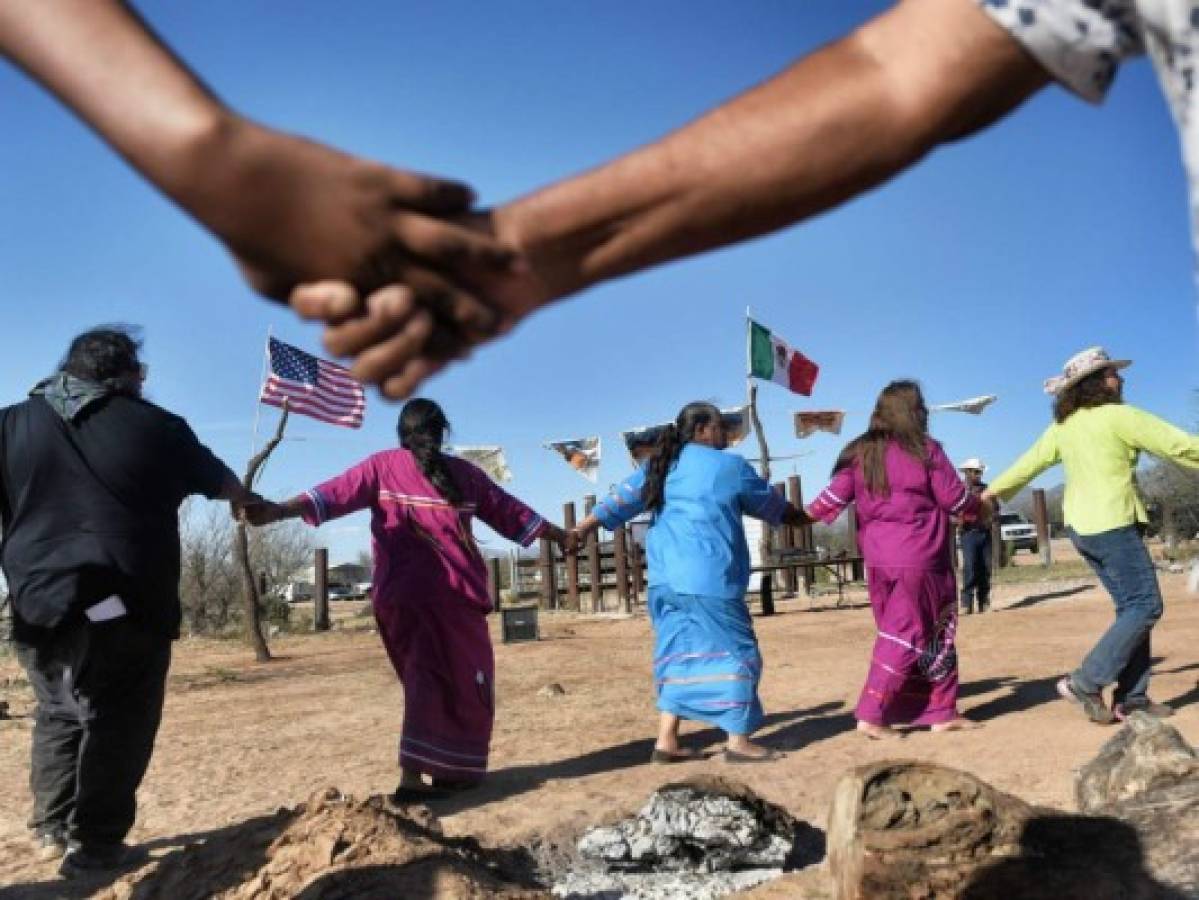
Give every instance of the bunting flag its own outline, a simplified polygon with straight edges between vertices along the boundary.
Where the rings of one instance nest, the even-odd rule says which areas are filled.
[[[581,475],[592,483],[596,483],[598,470],[601,460],[602,445],[599,437],[587,437],[579,439],[546,442],[543,446],[547,449],[556,452],[573,468]]]
[[[797,437],[805,438],[818,431],[828,432],[832,434],[840,434],[846,412],[839,410],[823,410],[817,411],[796,412],[794,416],[795,432]]]
[[[483,470],[492,480],[498,483],[505,483],[511,481],[513,476],[507,465],[503,448],[497,445],[476,445],[474,446],[446,446],[444,451],[473,463]]]
[[[997,400],[997,395],[984,395],[956,402],[936,405],[930,408],[934,411],[955,411],[978,415],[988,406]]]
[[[635,465],[639,465],[652,451],[661,433],[671,423],[664,423],[655,425],[639,427],[621,432],[622,437],[631,458]],[[721,410],[722,417],[726,430],[730,446],[735,446],[747,437],[751,427],[748,404]]]
[[[796,393],[810,396],[820,368],[805,356],[775,335],[766,327],[750,319],[748,345],[749,376],[777,383]]]

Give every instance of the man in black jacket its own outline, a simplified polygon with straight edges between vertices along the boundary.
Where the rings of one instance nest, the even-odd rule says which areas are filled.
[[[74,339],[58,372],[35,387],[26,401],[0,410],[0,513],[4,522],[0,558],[12,598],[16,647],[38,703],[32,739],[31,784],[34,802],[30,823],[45,859],[63,855],[62,875],[118,867],[129,857],[124,840],[135,819],[135,793],[149,763],[162,709],[172,640],[178,637],[181,612],[178,590],[180,570],[178,507],[190,493],[229,501],[236,507],[256,501],[227,467],[200,443],[184,420],[140,398],[146,371],[138,359],[139,344],[125,328],[96,328]]]

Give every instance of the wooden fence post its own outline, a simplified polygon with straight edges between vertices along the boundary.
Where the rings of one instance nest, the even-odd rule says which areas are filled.
[[[327,549],[323,548],[315,549],[314,561],[314,631],[326,631],[330,629],[330,624],[327,571],[328,567]]]
[[[1006,565],[1006,555],[999,518],[1000,517],[996,516],[992,518],[991,527],[992,551],[992,570],[997,571]]]
[[[1043,489],[1033,489],[1033,509],[1038,541],[1038,547],[1043,567],[1050,567],[1052,563],[1052,554],[1045,493]]]
[[[760,589],[760,594],[761,616],[770,616],[775,614],[775,607],[773,597],[773,576],[771,572],[761,572]]]
[[[565,562],[567,589],[567,608],[576,612],[580,610],[579,585],[579,557],[577,552],[566,555]],[[564,504],[564,527],[568,532],[576,526],[576,504],[572,501]]]
[[[814,546],[814,538],[811,525],[803,525],[796,527],[792,527],[793,537],[793,546],[806,550],[812,550]],[[792,475],[787,478],[788,499],[792,505],[801,510],[804,506],[801,477],[797,475]],[[799,570],[802,574],[804,592],[810,595],[813,589],[813,584],[815,580],[815,567],[808,566]],[[789,571],[789,584],[794,581],[796,570]]]
[[[592,613],[603,612],[603,592],[599,532],[598,527],[590,533],[587,544],[588,564],[590,584]],[[596,504],[596,496],[587,494],[584,498],[584,514],[588,517],[592,512]]]
[[[629,595],[628,573],[626,539],[626,530],[624,526],[620,526],[613,533],[613,541],[617,589],[622,611],[626,613],[631,613],[631,603]]]
[[[499,611],[502,607],[501,584],[501,562],[499,557],[492,557],[487,560],[488,578],[488,588],[494,611]]]
[[[541,580],[540,591],[543,609],[552,610],[558,608],[558,598],[554,555],[552,542],[545,538],[540,538],[540,564]]]
[[[776,545],[779,549],[788,550],[797,547],[797,529],[785,524],[777,526],[777,538]],[[781,569],[781,580],[780,587],[787,595],[794,595],[797,589],[796,569],[792,568]],[[786,498],[787,487],[786,482],[776,482],[773,486],[774,491]]]
[[[644,574],[643,565],[644,555],[634,536],[633,529],[629,528],[628,535],[629,566],[631,570],[632,582],[632,601],[638,602],[644,589],[643,578]]]
[[[864,565],[860,558],[861,552],[858,537],[858,521],[856,509],[856,505],[851,504],[848,510],[848,535],[855,560],[852,565],[852,580],[861,581],[865,579]]]

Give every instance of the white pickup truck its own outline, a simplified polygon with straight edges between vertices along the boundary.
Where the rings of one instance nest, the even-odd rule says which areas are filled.
[[[1028,549],[1034,554],[1038,552],[1039,548],[1036,528],[1019,514],[1010,512],[1000,514],[999,519],[1001,538],[1003,542],[1011,547],[1013,552],[1023,549]]]

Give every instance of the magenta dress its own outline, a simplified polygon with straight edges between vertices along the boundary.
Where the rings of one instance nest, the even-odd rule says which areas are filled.
[[[400,742],[400,765],[405,769],[459,782],[478,782],[486,773],[494,713],[494,661],[486,618],[491,609],[485,563],[470,530],[475,515],[499,533],[527,547],[546,529],[546,520],[492,482],[480,469],[462,459],[446,456],[452,476],[464,499],[456,507],[449,504],[430,483],[409,451],[396,449],[374,454],[346,472],[306,492],[305,522],[314,525],[366,508],[371,509],[373,572],[372,603],[381,638],[404,689],[404,719]]]
[[[876,725],[927,724],[949,721],[957,716],[958,672],[955,639],[957,621],[955,577],[952,564],[951,515],[975,515],[979,505],[978,497],[966,489],[938,442],[928,439],[926,464],[892,443],[887,448],[885,460],[890,496],[876,496],[867,489],[858,461],[836,473],[830,483],[807,508],[811,516],[830,524],[850,502],[856,503],[860,545],[866,563],[869,595],[877,628],[870,669],[855,714],[858,720]]]

